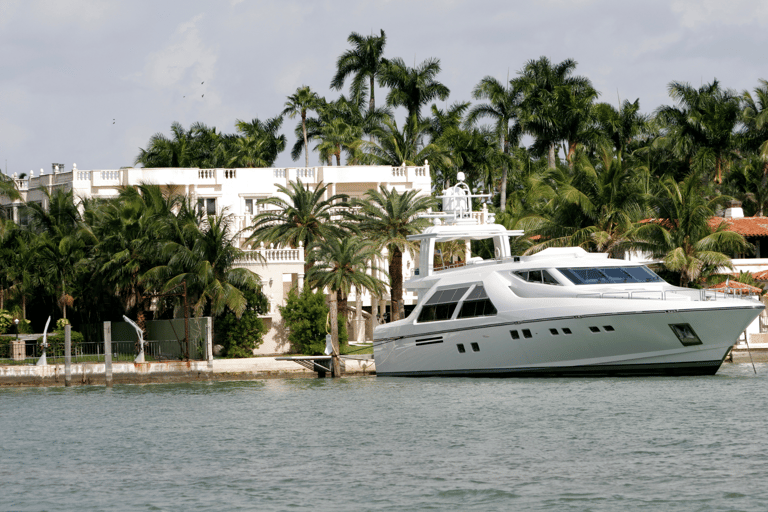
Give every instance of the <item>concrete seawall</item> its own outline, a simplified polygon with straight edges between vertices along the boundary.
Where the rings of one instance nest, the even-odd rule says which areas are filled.
[[[272,356],[243,359],[214,359],[211,366],[205,361],[176,361],[137,363],[127,362],[112,362],[113,383],[120,384],[209,381],[228,380],[245,380],[278,377],[297,377],[312,378],[318,374],[290,361],[277,361]],[[0,386],[63,386],[65,373],[64,364],[51,364],[46,366],[24,365],[0,365]],[[71,365],[71,385],[105,385],[105,363],[81,363]],[[375,367],[372,360],[353,360],[347,359],[344,363],[344,375],[362,375],[375,373]]]

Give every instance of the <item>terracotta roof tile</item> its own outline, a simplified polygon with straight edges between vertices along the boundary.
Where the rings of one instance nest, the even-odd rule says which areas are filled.
[[[757,287],[735,281],[730,281],[729,283],[723,282],[712,286],[708,288],[711,290],[723,291],[726,293],[754,293],[758,294],[762,292],[762,289]]]
[[[746,236],[768,236],[768,217],[754,217],[730,218],[712,217],[709,222],[712,228],[718,227],[721,223],[725,223],[728,230],[734,231]]]
[[[764,270],[759,272],[753,273],[753,278],[759,281],[768,281],[768,270]]]

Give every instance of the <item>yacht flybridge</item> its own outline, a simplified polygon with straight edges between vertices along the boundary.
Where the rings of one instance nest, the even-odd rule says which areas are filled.
[[[737,338],[765,307],[758,301],[669,285],[645,265],[587,252],[580,248],[549,248],[531,256],[512,256],[510,250],[509,237],[522,235],[522,231],[509,231],[471,209],[471,199],[485,196],[471,194],[460,175],[458,184],[444,192],[442,212],[428,214],[434,225],[409,238],[420,241],[418,272],[404,286],[418,292],[419,302],[407,318],[377,327],[373,336],[377,375],[387,376],[534,376],[631,375],[692,375],[715,374]],[[466,257],[460,266],[435,266],[436,243],[445,242],[492,239],[494,259]]]

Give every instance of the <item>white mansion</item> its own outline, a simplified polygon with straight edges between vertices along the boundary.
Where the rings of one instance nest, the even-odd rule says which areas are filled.
[[[37,202],[45,206],[46,197],[42,190],[63,189],[74,193],[75,198],[109,198],[117,196],[121,187],[150,183],[174,188],[175,192],[185,194],[194,199],[210,213],[231,213],[236,231],[247,228],[263,206],[257,204],[257,200],[280,195],[277,185],[288,186],[289,182],[298,180],[313,187],[321,182],[329,187],[326,195],[345,194],[352,198],[362,197],[366,191],[384,186],[398,191],[417,190],[429,195],[431,186],[429,166],[353,166],[297,168],[233,168],[209,169],[187,168],[125,168],[117,170],[79,170],[74,163],[71,170],[64,170],[62,165],[54,165],[51,173],[30,174],[22,179],[13,176],[23,201],[12,201],[0,196],[0,204],[17,223],[25,223],[24,202]],[[305,259],[303,247],[293,249],[269,245],[247,250],[247,257],[240,265],[254,271],[261,277],[264,292],[269,301],[269,311],[263,318],[270,329],[257,353],[269,354],[289,351],[289,346],[277,307],[283,304],[288,291],[295,285],[302,286]],[[350,332],[350,336],[362,340],[365,336],[362,317],[358,315],[355,332]],[[410,277],[414,261],[406,255],[404,259],[404,278]],[[381,269],[387,269],[386,252],[377,266]],[[371,306],[371,298],[363,294],[363,305]],[[416,297],[406,293],[406,303],[413,302]],[[247,229],[238,242],[241,246],[248,234]],[[356,297],[353,292],[349,299],[353,305]]]

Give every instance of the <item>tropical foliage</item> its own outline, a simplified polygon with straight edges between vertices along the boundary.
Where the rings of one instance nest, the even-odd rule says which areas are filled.
[[[348,94],[324,98],[309,84],[290,92],[274,117],[234,122],[235,133],[224,133],[199,121],[186,128],[174,121],[168,134],[154,133],[134,161],[144,167],[272,167],[287,146],[285,117],[296,120],[291,157],[309,167],[311,154],[323,165],[430,165],[433,194],[455,183],[460,171],[473,192],[488,191],[491,197],[486,206],[510,229],[525,228],[527,237],[514,242],[514,252],[533,251],[552,246],[574,245],[619,256],[626,251],[641,251],[658,259],[682,285],[700,285],[710,273],[728,266],[729,257],[752,250],[742,237],[709,222],[728,200],[739,199],[749,215],[764,215],[768,204],[768,84],[762,79],[752,91],[733,92],[715,79],[698,87],[672,79],[668,86],[670,104],[644,114],[640,98],[603,102],[589,77],[579,75],[575,59],[554,62],[544,56],[522,62],[513,77],[479,76],[470,101],[449,101],[450,90],[441,77],[440,59],[432,56],[410,67],[402,57],[384,55],[388,42],[383,30],[367,36],[352,32],[330,78],[331,89],[339,91],[348,84]],[[240,256],[238,238],[227,215],[203,216],[186,197],[169,188],[147,185],[121,190],[116,198],[104,201],[82,200],[60,190],[47,193],[41,203],[21,204],[16,180],[0,175],[0,196],[18,206],[0,211],[0,306],[26,318],[32,311],[90,322],[127,315],[141,317],[182,315],[179,297],[161,298],[153,308],[151,294],[178,294],[185,285],[194,314],[236,318],[254,310],[250,296],[258,293],[258,277],[234,265]],[[252,247],[263,243],[306,248],[305,292],[290,299],[283,315],[318,313],[322,308],[311,287],[337,293],[342,305],[352,287],[380,292],[380,286],[370,275],[371,262],[387,260],[392,320],[402,317],[403,253],[413,250],[406,237],[424,227],[418,215],[437,203],[425,194],[380,187],[350,201],[343,194],[331,195],[329,185],[294,182],[279,186],[277,195],[260,201],[247,243]],[[326,327],[306,325],[296,344],[309,351],[317,351]],[[236,342],[229,353],[237,353],[245,345]]]

